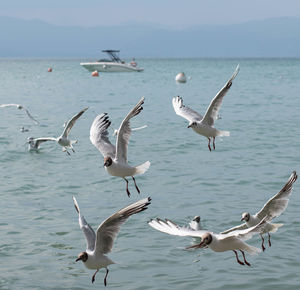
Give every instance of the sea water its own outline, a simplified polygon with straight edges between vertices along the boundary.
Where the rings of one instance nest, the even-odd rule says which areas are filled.
[[[261,209],[265,202],[282,188],[293,170],[300,172],[300,59],[143,59],[138,61],[144,72],[138,73],[100,73],[99,77],[94,77],[78,64],[84,59],[0,59],[0,103],[22,103],[41,124],[36,126],[23,111],[12,108],[0,108],[0,289],[103,289],[104,268],[97,273],[95,284],[90,283],[93,271],[86,269],[81,262],[75,262],[78,253],[86,249],[85,239],[78,225],[78,215],[73,206],[72,195],[76,197],[82,212],[95,231],[102,221],[119,209],[142,198],[151,196],[152,203],[147,210],[131,217],[122,227],[109,256],[118,264],[109,266],[108,289],[300,289],[300,251],[299,247],[300,229],[299,215],[300,197],[300,183],[296,181],[287,210],[275,221],[284,224],[272,238],[272,247],[257,256],[245,255],[252,267],[238,265],[232,251],[216,253],[209,250],[184,250],[193,243],[192,238],[171,236],[154,230],[146,224],[152,217],[168,218],[180,225],[186,225],[196,215],[200,215],[204,229],[219,232],[239,224],[242,212],[249,211],[254,214]],[[128,157],[130,164],[137,165],[149,160],[152,166],[144,175],[135,177],[142,194],[137,193],[130,179],[131,198],[127,197],[124,180],[107,175],[103,167],[103,157],[89,140],[89,130],[95,116],[106,111],[112,122],[110,132],[118,128],[122,120],[143,95],[145,98],[144,110],[131,121],[132,127],[147,125],[145,129],[132,132],[129,144]],[[184,103],[203,115],[211,100],[231,76],[239,63],[240,71],[224,100],[220,111],[221,117],[215,124],[216,128],[231,131],[230,137],[216,138],[216,151],[208,151],[207,139],[187,128],[188,122],[175,114],[172,105],[172,97],[183,96]],[[69,156],[54,142],[43,143],[39,152],[27,152],[27,137],[57,137],[63,132],[63,123],[85,107],[89,107],[72,128],[69,138],[79,140],[74,146],[76,152]],[[174,77],[180,72],[184,72],[188,79],[186,84],[177,84]],[[261,241],[258,235],[247,242],[259,248]],[[23,126],[30,131],[23,133],[19,129]],[[116,138],[110,135],[111,142],[115,143]],[[50,66],[54,69],[50,74],[47,70]]]

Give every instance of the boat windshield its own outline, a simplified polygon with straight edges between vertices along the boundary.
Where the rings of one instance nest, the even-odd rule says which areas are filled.
[[[111,59],[111,61],[116,62],[122,62],[120,58],[119,57],[119,50],[102,50],[102,52],[104,52],[108,54]]]

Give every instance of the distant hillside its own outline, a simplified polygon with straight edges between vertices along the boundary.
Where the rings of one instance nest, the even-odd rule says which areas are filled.
[[[39,20],[24,20],[0,16],[0,57],[99,57],[102,49],[121,49],[121,57],[242,57],[300,57],[300,18],[277,18],[232,25],[216,26],[205,26],[193,27],[182,30],[175,30],[153,26],[133,25],[102,27],[81,27],[55,26]]]

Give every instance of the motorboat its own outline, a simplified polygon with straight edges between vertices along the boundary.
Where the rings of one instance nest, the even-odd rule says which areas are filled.
[[[139,68],[136,63],[134,58],[130,63],[127,63],[119,58],[119,50],[102,50],[102,52],[107,53],[110,58],[111,59],[101,59],[95,62],[88,62],[80,63],[81,67],[82,66],[89,71],[94,72],[94,71],[103,72],[131,72],[135,71],[139,72],[144,70],[143,68]]]

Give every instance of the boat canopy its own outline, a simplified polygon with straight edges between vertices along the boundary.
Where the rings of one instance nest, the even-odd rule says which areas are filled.
[[[113,62],[122,62],[120,58],[119,57],[119,50],[102,50],[102,52],[104,52],[108,54]]]

